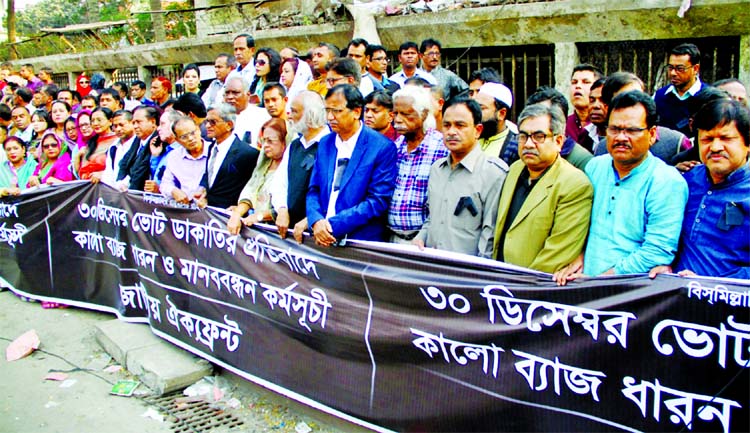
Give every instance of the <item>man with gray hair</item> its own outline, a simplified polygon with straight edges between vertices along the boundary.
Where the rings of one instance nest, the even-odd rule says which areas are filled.
[[[593,195],[593,187],[585,174],[560,156],[565,136],[566,117],[558,107],[541,104],[534,104],[526,107],[519,117],[518,152],[520,159],[512,164],[500,196],[493,248],[493,259],[549,273],[560,270],[578,256],[583,249],[589,225]]]
[[[412,239],[418,234],[428,215],[427,196],[427,186],[431,167],[434,162],[448,155],[448,151],[444,145],[442,135],[436,128],[433,112],[432,96],[427,88],[407,85],[394,93],[393,100],[394,127],[400,135],[396,140],[398,173],[396,185],[389,209],[388,222],[390,232],[390,241],[395,243],[410,244]]]
[[[238,75],[232,74],[227,79],[224,88],[224,102],[234,107],[236,111],[236,120],[234,123],[234,133],[243,141],[256,147],[261,128],[264,123],[271,118],[266,110],[253,104],[249,104],[249,84],[246,79]]]
[[[294,138],[286,149],[281,162],[274,175],[269,188],[272,206],[277,213],[276,224],[282,238],[286,238],[287,229],[292,226],[294,230],[294,236],[298,243],[302,241],[303,232],[308,229],[306,214],[306,194],[315,160],[319,141],[330,132],[326,124],[326,114],[324,101],[318,93],[306,90],[301,92],[293,98],[290,110],[288,136]]]
[[[198,205],[202,207],[209,205],[221,208],[227,208],[237,204],[240,193],[250,178],[255,168],[259,154],[258,150],[241,141],[234,132],[237,117],[235,107],[226,103],[223,103],[210,107],[205,122],[207,135],[212,141],[210,145],[204,173],[200,183],[201,189],[198,200]]]

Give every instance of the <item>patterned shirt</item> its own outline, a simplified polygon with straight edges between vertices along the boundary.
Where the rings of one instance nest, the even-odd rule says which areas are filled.
[[[443,135],[435,129],[429,129],[418,147],[413,152],[408,152],[405,137],[401,136],[396,140],[397,152],[398,176],[388,215],[389,228],[401,231],[413,231],[420,230],[428,215],[428,208],[426,204],[428,183],[431,166],[435,161],[448,155],[448,151],[443,144]]]

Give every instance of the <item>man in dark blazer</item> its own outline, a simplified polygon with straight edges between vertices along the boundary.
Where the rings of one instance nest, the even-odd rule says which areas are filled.
[[[250,178],[255,168],[258,157],[259,151],[239,139],[234,132],[234,126],[236,119],[236,111],[234,107],[225,103],[210,107],[205,121],[207,136],[214,141],[210,144],[205,174],[200,182],[204,193],[198,201],[199,206],[205,207],[207,205],[220,208],[226,208],[236,205],[241,191]]]
[[[143,191],[145,183],[150,177],[150,165],[151,151],[149,147],[149,143],[153,137],[157,134],[156,129],[160,113],[157,108],[149,106],[141,105],[134,110],[132,121],[134,131],[136,138],[128,151],[124,156],[120,162],[119,171],[116,181],[121,181],[126,180],[130,189]]]
[[[360,119],[365,101],[358,89],[348,84],[342,84],[329,89],[325,102],[328,123],[333,132],[320,141],[307,195],[307,217],[316,242],[320,245],[327,246],[345,238],[379,241],[386,240],[387,213],[397,174],[397,152],[392,142],[380,134],[364,126]]]

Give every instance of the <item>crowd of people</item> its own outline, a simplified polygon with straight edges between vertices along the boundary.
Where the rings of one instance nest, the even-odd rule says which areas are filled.
[[[46,68],[36,75],[31,65],[23,65],[17,75],[8,63],[0,65],[4,98],[0,108],[1,136],[5,151],[0,157],[0,195],[16,195],[29,188],[80,179],[104,183],[122,191],[137,190],[163,195],[177,203],[224,208],[231,213],[226,229],[234,235],[255,222],[275,223],[282,238],[290,232],[299,243],[307,231],[318,245],[329,246],[351,239],[392,242],[474,255],[550,273],[561,286],[580,276],[674,272],[681,274],[750,279],[750,117],[745,86],[733,77],[709,85],[700,79],[701,55],[695,44],[680,44],[669,52],[667,68],[670,84],[649,95],[639,76],[622,70],[605,77],[595,65],[583,64],[574,67],[567,96],[551,87],[541,87],[527,99],[517,119],[509,118],[515,97],[494,68],[473,70],[467,82],[442,66],[440,41],[404,42],[398,49],[399,64],[390,76],[387,48],[354,38],[344,49],[322,42],[308,50],[257,48],[251,34],[240,34],[233,39],[233,52],[215,57],[216,78],[201,90],[200,69],[191,63],[182,70],[184,94],[172,99],[172,83],[162,76],[151,79],[149,99],[143,81],[105,83],[102,76],[81,74],[73,88],[57,88]]]

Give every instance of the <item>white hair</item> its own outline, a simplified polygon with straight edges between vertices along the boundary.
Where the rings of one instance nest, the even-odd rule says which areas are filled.
[[[393,95],[394,106],[397,99],[411,99],[413,108],[420,114],[427,114],[423,123],[422,128],[425,133],[429,129],[436,128],[436,121],[434,116],[432,95],[428,89],[421,87],[407,85],[396,91]]]

